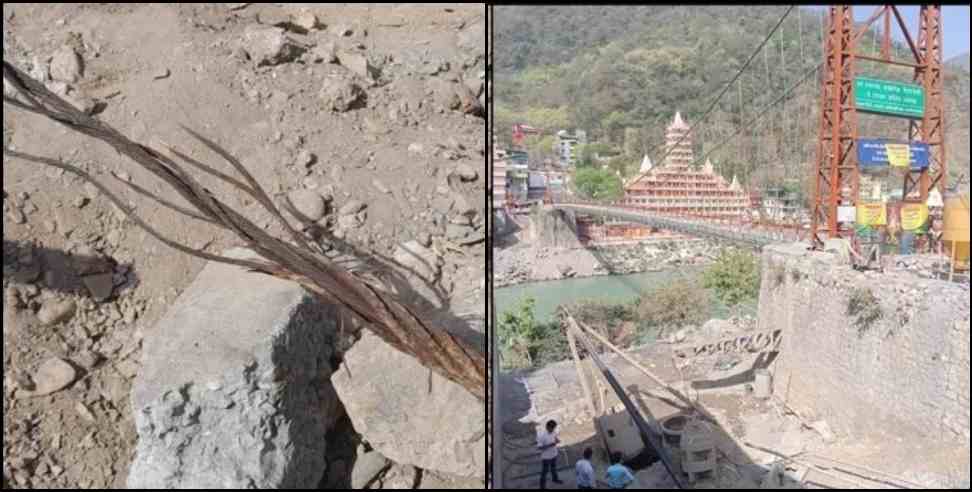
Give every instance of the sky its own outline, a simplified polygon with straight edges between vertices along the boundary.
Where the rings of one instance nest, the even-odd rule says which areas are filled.
[[[970,5],[952,6],[942,6],[944,34],[944,57],[946,61],[954,57],[969,51],[970,47]],[[917,39],[918,22],[920,10],[920,6],[902,6],[897,6],[905,20],[913,37]],[[874,13],[877,6],[854,6],[854,13],[855,21],[864,22]],[[892,17],[892,31],[896,39],[904,42],[904,38],[901,34],[896,22]],[[883,26],[883,21],[879,20],[874,24],[879,27]],[[823,9],[827,7],[814,6],[809,8],[818,9]]]

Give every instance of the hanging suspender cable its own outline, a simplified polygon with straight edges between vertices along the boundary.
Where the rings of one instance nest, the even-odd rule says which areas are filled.
[[[819,71],[825,63],[821,62],[818,66],[806,73],[801,80],[788,90],[779,98],[763,108],[746,126],[752,125],[756,123],[779,103],[788,97],[798,88],[812,78],[811,76]],[[741,130],[730,136],[712,149],[702,157],[694,162],[693,165],[703,162],[711,156],[715,152],[723,147],[741,132]]]

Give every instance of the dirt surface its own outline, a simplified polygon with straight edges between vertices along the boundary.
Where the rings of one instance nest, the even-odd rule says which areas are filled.
[[[415,240],[427,245],[443,266],[437,286],[449,296],[465,298],[483,284],[485,261],[485,119],[467,112],[468,102],[480,97],[485,69],[485,8],[482,4],[398,6],[279,4],[3,4],[3,57],[22,69],[136,141],[156,147],[166,144],[228,173],[229,167],[178,127],[182,124],[213,140],[235,156],[276,198],[290,197],[298,210],[325,213],[309,230],[336,253],[342,241],[392,258],[398,245]],[[124,488],[136,437],[129,400],[131,381],[138,374],[141,338],[203,266],[203,262],[170,249],[136,227],[91,186],[70,175],[4,156],[3,485],[24,488]],[[4,104],[3,147],[62,160],[93,173],[154,226],[181,243],[215,253],[236,245],[231,235],[187,219],[119,184],[123,179],[177,203],[174,192],[105,145]],[[281,233],[258,205],[206,175],[201,182],[259,224]]]

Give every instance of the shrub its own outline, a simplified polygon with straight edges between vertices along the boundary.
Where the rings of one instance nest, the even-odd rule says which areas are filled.
[[[690,278],[682,278],[674,281],[666,287],[642,294],[636,309],[636,314],[639,321],[639,334],[643,340],[658,336],[661,331],[670,328],[676,328],[692,324],[700,324],[709,319],[709,309],[710,303],[706,292],[698,282]]]
[[[537,321],[534,314],[535,300],[527,297],[514,310],[503,313],[498,324],[499,341],[503,356],[502,365],[503,369],[526,369],[539,367],[566,359],[569,350],[567,342],[558,321],[543,323]]]
[[[529,368],[534,364],[530,353],[530,341],[534,336],[536,322],[534,315],[535,300],[531,298],[523,299],[514,311],[507,311],[502,314],[498,324],[499,342],[502,348],[504,369]]]
[[[704,271],[703,276],[704,286],[714,291],[719,300],[728,306],[734,306],[746,301],[758,299],[760,284],[760,267],[756,255],[750,251],[735,249],[728,249],[723,251],[713,264]],[[780,277],[785,281],[785,272],[781,272]]]
[[[870,289],[860,288],[855,288],[848,297],[847,316],[854,317],[854,325],[858,330],[858,334],[862,335],[871,329],[873,325],[883,318],[883,311],[877,298]]]

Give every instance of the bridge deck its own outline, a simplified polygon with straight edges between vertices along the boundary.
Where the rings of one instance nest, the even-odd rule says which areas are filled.
[[[716,224],[700,219],[695,219],[680,217],[667,217],[659,215],[651,214],[633,209],[618,207],[567,203],[555,203],[551,205],[556,209],[596,216],[613,218],[667,230],[675,231],[689,235],[706,237],[754,248],[761,249],[765,246],[771,244],[799,240],[799,233],[781,230],[775,231],[763,230],[742,224]],[[749,230],[742,230],[747,226]]]

